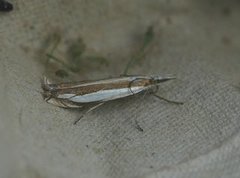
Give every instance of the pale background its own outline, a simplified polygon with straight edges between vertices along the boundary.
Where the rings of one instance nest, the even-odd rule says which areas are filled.
[[[240,177],[240,32],[240,2],[236,0],[132,0],[111,1],[107,0],[73,0],[69,1],[59,0],[8,0],[14,4],[14,11],[0,14],[0,107],[0,177],[18,178],[63,178],[67,177],[78,178],[102,178],[163,177],[167,178],[174,177],[181,178],[194,177],[229,178]],[[83,112],[76,110],[67,110],[55,107],[44,102],[41,96],[40,78],[46,70],[46,66],[42,65],[40,52],[46,38],[57,31],[66,39],[72,39],[81,36],[87,45],[87,51],[103,56],[110,60],[108,67],[93,68],[89,69],[84,67],[79,79],[93,79],[112,76],[117,76],[121,73],[129,58],[137,48],[142,35],[150,25],[154,25],[155,37],[154,46],[152,50],[141,63],[130,70],[130,74],[175,74],[178,79],[165,84],[160,87],[159,93],[168,98],[185,101],[183,106],[173,105],[157,99],[152,96],[136,97],[107,103],[81,120],[77,125],[73,125],[74,120]],[[143,132],[137,130],[135,121],[143,128]]]

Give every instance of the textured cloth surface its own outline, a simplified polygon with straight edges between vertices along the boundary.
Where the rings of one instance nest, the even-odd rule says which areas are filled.
[[[240,13],[240,5],[239,1],[209,0],[191,0],[179,1],[153,0],[149,1],[141,0],[123,1],[95,0],[88,1],[82,0],[65,1],[61,0],[42,1],[34,0],[12,0],[14,11],[0,14],[1,21],[0,28],[1,41],[0,46],[0,161],[0,177],[29,177],[60,178],[69,177],[126,178],[139,177],[150,178],[154,177],[177,178],[197,177],[226,178],[240,177],[240,66],[240,25],[239,21]],[[141,63],[130,69],[130,74],[175,74],[177,79],[161,85],[157,94],[173,100],[184,101],[184,105],[174,105],[158,99],[151,95],[133,97],[106,103],[98,109],[85,116],[77,125],[73,125],[74,120],[82,114],[83,110],[69,110],[55,107],[43,101],[41,94],[40,78],[46,72],[46,68],[41,61],[41,53],[45,47],[46,38],[56,33],[60,33],[65,40],[81,37],[87,45],[86,51],[106,57],[109,61],[108,67],[92,68],[83,67],[83,72],[78,76],[79,80],[88,79],[94,79],[112,76],[119,76],[128,60],[138,47],[141,40],[142,35],[150,24],[154,26],[155,35],[153,48]],[[141,127],[143,131],[136,129],[137,125]],[[67,41],[61,48],[68,46]]]

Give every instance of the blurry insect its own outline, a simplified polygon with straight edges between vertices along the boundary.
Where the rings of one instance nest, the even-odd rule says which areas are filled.
[[[4,0],[0,0],[0,11],[4,12],[8,12],[13,10],[13,5],[10,3]]]
[[[50,82],[47,78],[44,78],[42,83],[43,95],[45,101],[54,105],[65,108],[80,108],[91,105],[87,111],[78,119],[73,123],[75,124],[85,115],[109,101],[123,98],[142,93],[150,93],[157,97],[157,98],[165,100],[165,101],[177,104],[184,104],[181,102],[171,101],[155,94],[158,89],[158,86],[162,83],[176,78],[169,76],[164,77],[160,76],[151,76],[131,75],[127,75],[129,68],[133,66],[134,64],[145,56],[147,47],[148,47],[154,36],[153,28],[154,27],[150,26],[145,33],[143,43],[138,53],[133,56],[128,62],[123,73],[124,75],[119,77],[113,78],[109,78],[97,80],[65,83],[54,84]],[[139,131],[143,132],[143,130],[136,121],[136,127]]]
[[[150,76],[142,76],[124,76],[116,78],[110,78],[92,81],[85,81],[65,83],[53,84],[49,82],[47,78],[44,78],[42,83],[43,95],[45,101],[54,105],[65,108],[82,108],[83,106],[91,104],[92,106],[88,111],[77,120],[73,123],[75,124],[86,114],[102,105],[106,102],[114,100],[123,98],[137,94],[147,92],[154,94],[157,97],[176,104],[182,104],[181,102],[171,101],[161,97],[155,94],[158,88],[158,85],[162,83],[176,78],[172,77]]]

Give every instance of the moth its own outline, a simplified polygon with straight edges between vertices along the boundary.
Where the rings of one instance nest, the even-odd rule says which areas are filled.
[[[174,79],[176,77],[166,76],[165,77],[159,76],[149,76],[134,75],[130,76],[122,76],[114,78],[109,78],[97,80],[93,80],[76,82],[60,83],[56,84],[52,83],[44,76],[42,83],[43,95],[44,100],[49,103],[59,107],[68,108],[80,108],[86,105],[91,104],[92,106],[85,114],[97,108],[106,102],[123,98],[142,93],[147,93],[148,92],[153,94],[159,98],[178,104],[182,104],[181,102],[171,101],[154,94],[157,90],[159,85],[164,82]],[[79,121],[77,120],[75,124]]]

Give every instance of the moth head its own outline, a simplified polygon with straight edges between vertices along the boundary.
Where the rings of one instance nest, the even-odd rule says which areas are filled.
[[[151,78],[151,79],[154,84],[158,84],[171,80],[176,79],[176,77],[172,76],[154,76],[152,77]]]

